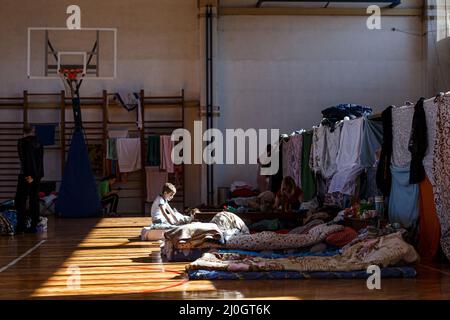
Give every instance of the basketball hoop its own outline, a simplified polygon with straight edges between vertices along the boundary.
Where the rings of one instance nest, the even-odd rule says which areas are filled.
[[[74,69],[62,68],[59,70],[59,74],[63,81],[66,91],[70,91],[70,93],[72,98],[76,97],[77,94],[80,87],[82,83],[83,78],[85,74],[83,69]]]
[[[71,96],[72,100],[72,108],[73,108],[75,127],[82,127],[81,109],[80,102],[79,89],[82,83],[85,74],[83,69],[74,69],[62,68],[59,70],[59,74],[63,82],[66,92],[70,91]]]

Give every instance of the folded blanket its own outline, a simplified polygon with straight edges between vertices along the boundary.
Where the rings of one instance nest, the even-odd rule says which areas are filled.
[[[189,242],[194,248],[206,241],[213,241],[223,243],[223,235],[217,224],[211,223],[203,223],[195,222],[197,223],[192,223],[175,227],[166,231],[164,235],[166,239],[174,243],[185,243]]]
[[[268,250],[291,249],[311,246],[324,240],[329,235],[335,232],[342,230],[344,227],[340,225],[330,225],[322,224],[311,229],[305,234],[278,234],[274,232],[266,231],[259,233],[248,235],[242,235],[233,237],[227,241],[226,247],[232,249],[242,249],[258,251],[263,250]]]
[[[285,271],[274,271],[252,272],[233,272],[225,271],[203,270],[189,270],[188,273],[189,280],[265,280],[288,279],[367,279],[370,275],[365,271],[335,272],[307,272]],[[412,278],[416,277],[416,270],[411,267],[390,267],[381,269],[381,278]]]
[[[386,267],[405,263],[410,264],[418,261],[419,257],[414,248],[403,240],[400,232],[382,237],[361,242],[354,245],[345,250],[342,254],[328,257],[320,257],[316,256],[308,257],[291,257],[274,259],[270,259],[238,254],[222,253],[207,253],[201,258],[186,266],[186,270],[214,270],[240,272],[259,271],[299,271],[303,272],[314,271],[345,271],[366,270],[371,265],[377,265],[381,267]]]
[[[241,218],[230,212],[224,211],[218,213],[214,216],[210,222],[216,224],[222,232],[224,237],[224,240],[227,241],[232,237],[242,234],[249,234],[249,230],[248,228]]]

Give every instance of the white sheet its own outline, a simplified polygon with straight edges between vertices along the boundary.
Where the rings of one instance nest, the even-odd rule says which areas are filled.
[[[121,173],[127,173],[137,171],[142,168],[141,163],[141,142],[139,138],[122,138],[117,140],[117,152],[119,167]]]

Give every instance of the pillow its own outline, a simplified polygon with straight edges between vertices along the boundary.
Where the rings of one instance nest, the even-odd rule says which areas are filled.
[[[342,247],[354,240],[357,236],[357,232],[353,229],[349,227],[345,227],[342,231],[339,231],[332,234],[328,236],[325,240],[327,244],[339,247]]]

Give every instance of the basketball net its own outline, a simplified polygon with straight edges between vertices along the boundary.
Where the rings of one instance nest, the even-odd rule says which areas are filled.
[[[82,128],[81,106],[79,93],[79,89],[82,83],[84,75],[83,69],[68,69],[62,68],[58,71],[63,81],[64,87],[65,87],[66,95],[69,94],[72,100],[72,106],[74,117],[75,126]]]
[[[65,89],[66,95],[70,95],[71,98],[74,98],[78,96],[78,92],[82,82],[84,75],[85,77],[84,70],[82,69],[69,69],[63,68],[59,70],[59,74],[62,80]]]

